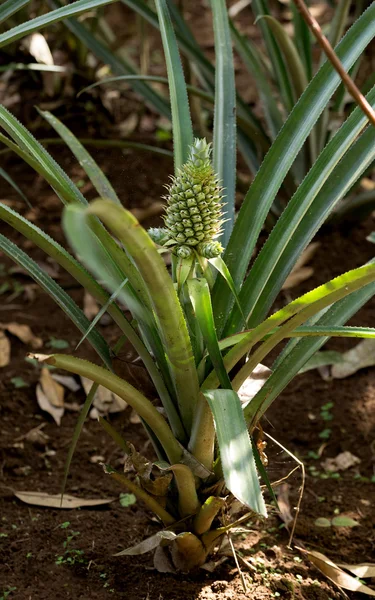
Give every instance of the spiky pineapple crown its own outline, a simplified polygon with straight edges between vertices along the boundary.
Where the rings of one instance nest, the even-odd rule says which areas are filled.
[[[188,160],[178,171],[176,177],[171,177],[172,183],[168,186],[167,205],[165,220],[165,229],[148,231],[156,243],[171,245],[175,254],[182,258],[188,258],[192,253],[192,247],[199,254],[207,258],[213,258],[220,255],[223,250],[221,244],[214,239],[219,235],[222,222],[222,189],[211,164],[211,145],[207,143],[205,139],[195,139],[190,151]]]

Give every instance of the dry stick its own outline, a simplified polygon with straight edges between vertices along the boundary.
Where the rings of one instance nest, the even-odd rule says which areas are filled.
[[[288,546],[290,549],[298,517],[303,496],[305,485],[305,479],[306,477],[305,472],[305,468],[303,462],[298,459],[294,454],[274,438],[265,431],[265,435],[280,447],[290,456],[296,461],[301,468],[302,476],[302,482],[300,490],[299,498],[297,504],[295,508],[295,517],[289,539]]]
[[[239,573],[242,585],[245,594],[247,592],[247,588],[246,581],[239,564],[236,552],[234,547],[233,542],[229,533],[227,533],[227,536],[230,546],[235,562],[237,569]]]
[[[343,65],[326,37],[323,33],[316,19],[312,16],[303,0],[293,0],[297,8],[310,29],[317,40],[323,51],[341,78],[343,83],[355,101],[366,115],[371,123],[375,126],[375,112],[358,88],[350,76],[346,71]]]

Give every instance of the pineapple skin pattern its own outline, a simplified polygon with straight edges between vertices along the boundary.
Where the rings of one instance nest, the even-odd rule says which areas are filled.
[[[211,145],[207,143],[205,139],[195,139],[190,151],[188,160],[178,171],[176,176],[171,176],[171,184],[167,186],[168,194],[165,198],[167,202],[166,214],[164,218],[165,228],[151,229],[149,233],[155,243],[159,245],[172,247],[172,251],[180,258],[187,258],[192,255],[193,251],[205,258],[214,258],[221,255],[223,248],[216,238],[220,235],[223,218],[222,208],[223,190],[211,164]]]

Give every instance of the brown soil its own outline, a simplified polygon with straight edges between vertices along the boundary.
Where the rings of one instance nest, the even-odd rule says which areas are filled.
[[[0,414],[1,418],[1,520],[0,549],[3,566],[0,575],[0,593],[16,588],[8,597],[28,600],[125,598],[129,600],[196,599],[222,600],[232,598],[270,599],[275,597],[326,600],[339,597],[338,591],[314,569],[297,549],[287,550],[288,534],[273,509],[267,522],[262,523],[255,518],[248,523],[249,532],[234,536],[236,547],[243,557],[252,561],[252,570],[244,569],[249,591],[244,594],[234,561],[230,559],[213,574],[201,571],[191,576],[162,575],[153,570],[151,556],[114,558],[113,554],[157,531],[157,527],[140,503],[124,509],[117,499],[121,491],[90,458],[100,455],[114,466],[122,455],[94,420],[87,420],[72,465],[66,492],[82,497],[115,497],[114,503],[101,509],[63,510],[27,506],[14,497],[13,491],[34,490],[57,493],[61,486],[64,462],[77,416],[76,412],[66,412],[59,428],[38,406],[34,392],[40,371],[23,360],[29,348],[13,337],[11,365],[2,369]],[[294,540],[297,545],[324,552],[334,561],[353,563],[371,560],[374,553],[374,517],[370,504],[375,499],[373,428],[374,424],[375,376],[373,369],[367,369],[342,381],[323,381],[317,372],[311,372],[295,379],[267,414],[264,424],[265,430],[306,463],[307,472],[306,487]],[[77,331],[49,298],[22,273],[9,271],[13,263],[2,257],[6,273],[4,281],[21,284],[25,289],[13,300],[10,291],[3,294],[0,315],[1,322],[27,323],[43,340],[45,353],[51,336],[68,341],[72,352],[79,338]],[[110,176],[124,204],[130,207],[147,206],[159,197],[170,168],[170,159],[131,153],[124,157],[119,150],[96,152],[95,157]],[[373,246],[364,239],[374,226],[370,219],[352,230],[329,229],[320,236],[321,246],[314,260],[315,276],[293,292],[294,296],[345,270],[362,264],[372,256]],[[6,167],[35,205],[32,211],[26,210],[11,188],[4,184],[2,197],[61,241],[60,218],[61,205],[51,190],[27,168],[8,156]],[[339,478],[327,478],[320,462],[346,449],[361,459],[360,465],[341,473]],[[273,443],[268,447],[270,479],[278,480],[295,467],[293,460]],[[131,423],[127,411],[110,417],[114,425],[142,451],[147,441],[140,425]],[[350,516],[360,523],[356,528],[319,528],[313,524],[318,517],[331,517],[337,513]],[[149,391],[149,384],[141,368],[128,365],[129,356],[127,348],[118,364],[125,375]],[[54,149],[55,156],[75,181],[86,178],[67,152]],[[38,260],[52,266],[38,250],[9,228],[2,226],[2,230]],[[83,551],[71,565],[65,560],[63,543],[72,531],[80,533],[72,539],[70,548]],[[32,444],[21,437],[40,424],[48,438],[44,444]],[[67,276],[58,271],[58,282],[82,304],[82,293]],[[359,325],[372,325],[375,306],[371,303],[352,321]],[[297,472],[290,477],[291,506],[295,506],[301,479]],[[333,401],[332,420],[328,424],[321,418],[321,406]],[[11,380],[15,376],[22,377],[29,387],[16,390]],[[83,402],[83,394],[67,394],[66,403]],[[342,341],[329,343],[332,348],[345,349],[354,343]],[[323,441],[318,435],[329,426],[331,436]],[[95,196],[88,182],[82,187],[89,197]],[[102,332],[111,339],[114,333],[110,324]],[[308,453],[320,450],[322,458],[314,459]],[[87,346],[82,346],[81,354],[92,357]]]

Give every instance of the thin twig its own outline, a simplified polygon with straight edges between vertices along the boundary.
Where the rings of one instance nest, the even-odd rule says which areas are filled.
[[[280,447],[300,465],[302,474],[302,482],[300,490],[299,498],[297,504],[295,508],[295,517],[289,539],[288,546],[290,548],[294,534],[299,513],[305,486],[305,468],[303,462],[298,459],[295,455],[269,434],[265,432],[265,435]]]
[[[231,549],[236,565],[237,569],[239,573],[244,592],[246,593],[247,591],[247,587],[245,578],[240,567],[235,549],[231,538],[229,534],[227,532],[227,536]]]
[[[371,123],[375,126],[375,112],[345,69],[326,36],[323,33],[316,19],[312,16],[303,0],[293,0],[296,6],[324,52],[330,62],[339,75],[344,85],[355,101],[366,115]]]

